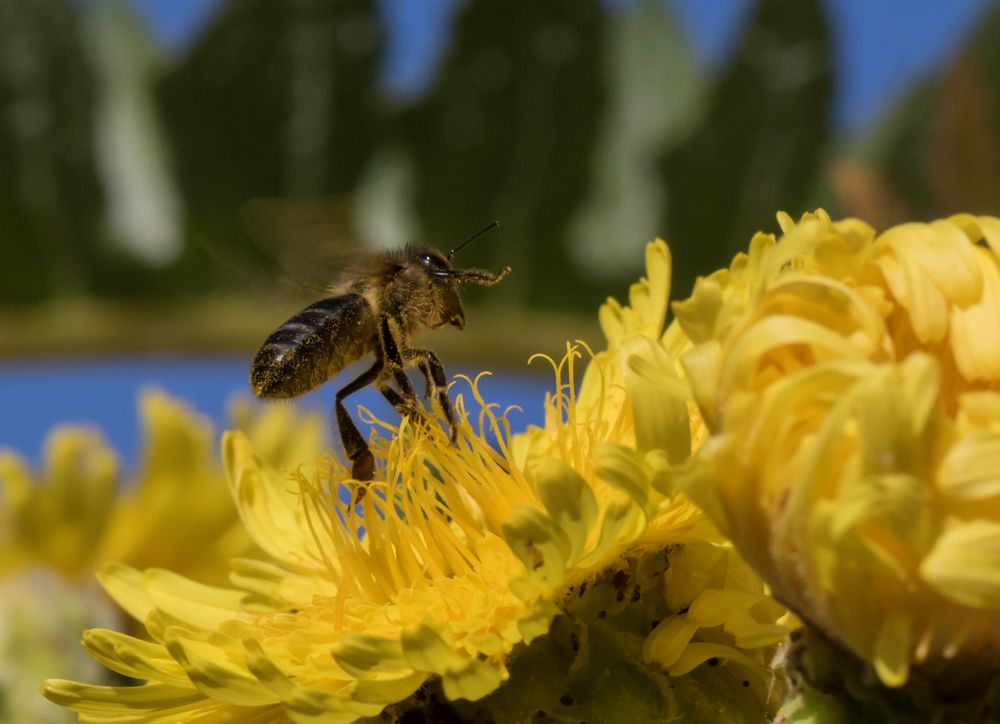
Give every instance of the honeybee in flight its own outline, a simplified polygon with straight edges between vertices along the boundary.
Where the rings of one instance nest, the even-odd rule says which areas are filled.
[[[320,386],[351,363],[374,352],[374,364],[335,394],[335,416],[343,446],[352,466],[352,478],[366,482],[374,477],[374,456],[343,404],[346,397],[372,383],[402,416],[420,414],[421,407],[405,369],[415,365],[426,379],[427,396],[437,401],[449,425],[452,440],[456,440],[457,430],[454,412],[447,391],[447,380],[442,364],[433,351],[411,346],[411,339],[424,328],[436,328],[449,324],[461,330],[466,322],[457,285],[468,282],[493,287],[511,271],[507,266],[498,275],[483,269],[456,269],[451,260],[458,251],[497,225],[494,221],[445,254],[429,246],[409,245],[399,250],[363,257],[342,273],[330,290],[330,296],[307,307],[279,326],[263,343],[250,366],[250,385],[257,398],[293,398]]]

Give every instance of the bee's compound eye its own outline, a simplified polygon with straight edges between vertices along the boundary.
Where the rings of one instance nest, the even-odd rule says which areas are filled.
[[[418,259],[422,265],[433,273],[441,272],[447,269],[447,264],[437,255],[429,253],[419,255]]]

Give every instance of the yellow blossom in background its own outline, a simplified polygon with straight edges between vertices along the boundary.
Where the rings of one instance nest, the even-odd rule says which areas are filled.
[[[56,721],[60,712],[36,694],[39,680],[58,671],[64,675],[91,676],[101,672],[77,653],[80,627],[124,625],[121,612],[96,585],[93,574],[107,561],[120,561],[139,566],[163,566],[209,581],[224,582],[230,557],[250,552],[253,543],[237,516],[215,451],[209,422],[166,394],[150,391],[140,398],[141,458],[136,474],[125,481],[118,458],[93,428],[66,425],[53,430],[46,440],[41,471],[35,472],[13,451],[0,451],[0,637],[0,719],[12,721]],[[304,456],[317,455],[323,444],[323,427],[319,416],[297,414],[289,407],[250,412],[243,406],[233,416],[276,465],[288,465]]]
[[[698,280],[692,298],[675,305],[675,314],[695,345],[682,359],[710,433],[684,486],[771,587],[776,597],[838,644],[871,663],[883,685],[898,688],[914,678],[933,681],[937,696],[960,696],[982,690],[1000,669],[1000,394],[1000,220],[962,215],[926,224],[905,224],[878,234],[859,220],[835,221],[820,210],[797,223],[781,214],[782,239],[759,233],[729,268]]]
[[[162,569],[109,565],[100,576],[106,591],[145,626],[152,642],[108,630],[87,631],[83,644],[107,667],[149,683],[127,689],[49,680],[44,694],[95,722],[168,716],[180,721],[335,722],[444,707],[452,716],[527,719],[542,711],[594,722],[629,714],[641,720],[680,718],[758,721],[779,702],[768,698],[774,682],[766,665],[774,646],[788,631],[785,611],[766,596],[763,585],[698,510],[672,487],[704,432],[676,358],[686,344],[678,326],[663,332],[671,266],[666,245],[657,241],[647,249],[648,277],[632,287],[629,308],[610,303],[600,313],[610,346],[591,360],[577,393],[574,370],[581,351],[572,345],[556,368],[557,390],[546,400],[546,425],[512,436],[505,413],[483,403],[478,380],[467,384],[484,411],[471,420],[461,393],[455,398],[460,435],[453,445],[439,424],[403,422],[398,428],[376,421],[377,476],[357,505],[343,489],[348,473],[334,456],[307,459],[289,475],[267,462],[243,432],[223,436],[224,461],[232,493],[247,531],[272,560],[234,560],[230,587],[208,587]]]
[[[143,567],[160,565],[217,583],[226,580],[228,558],[248,552],[252,543],[236,516],[214,447],[212,429],[207,420],[161,392],[151,391],[140,397],[141,459],[134,479],[122,483],[119,459],[93,428],[66,425],[53,430],[46,440],[43,469],[36,474],[14,451],[0,451],[0,574],[8,575],[26,566],[46,566],[72,578],[89,578],[104,562],[117,561]],[[235,421],[249,432],[274,464],[289,467],[305,456],[318,454],[323,444],[322,420],[317,415],[300,415],[291,408],[273,407],[252,415],[244,406],[236,410]]]

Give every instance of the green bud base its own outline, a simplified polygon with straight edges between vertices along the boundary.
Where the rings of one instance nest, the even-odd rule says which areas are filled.
[[[809,625],[789,636],[787,644],[787,668],[789,695],[775,719],[775,724],[856,724],[869,721],[890,724],[951,724],[1000,721],[1000,671],[994,662],[977,661],[962,672],[953,666],[932,676],[926,671],[912,670],[904,687],[887,688],[879,680],[872,666],[830,639],[817,629]]]

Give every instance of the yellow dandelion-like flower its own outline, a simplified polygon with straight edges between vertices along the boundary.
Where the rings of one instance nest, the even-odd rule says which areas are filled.
[[[100,667],[79,652],[79,631],[84,627],[125,625],[122,612],[97,586],[92,577],[101,565],[113,559],[138,566],[163,566],[211,581],[224,581],[230,556],[249,553],[253,544],[235,512],[219,461],[213,453],[209,423],[183,405],[158,391],[141,396],[142,458],[134,478],[124,481],[117,455],[105,444],[97,430],[75,426],[56,427],[47,437],[42,470],[35,472],[13,451],[0,451],[0,681],[0,721],[58,722],[67,715],[38,696],[37,686],[42,677],[55,675],[100,678]],[[298,415],[288,407],[251,414],[242,410],[237,421],[275,464],[290,465],[303,455],[317,455],[322,446],[322,425],[318,416]]]
[[[678,327],[663,333],[669,278],[669,253],[660,241],[647,251],[649,277],[632,288],[632,307],[609,306],[602,313],[610,348],[592,359],[577,395],[574,382],[577,347],[556,364],[558,390],[546,402],[546,425],[513,437],[504,413],[484,402],[477,381],[466,381],[483,411],[471,420],[461,393],[454,400],[461,435],[455,445],[437,424],[403,422],[398,428],[373,420],[385,435],[372,442],[379,463],[375,481],[356,505],[343,493],[348,471],[328,454],[288,475],[267,464],[242,432],[223,436],[223,453],[231,490],[246,529],[273,560],[234,560],[230,588],[207,587],[163,570],[111,565],[100,574],[102,583],[115,600],[146,626],[151,642],[103,629],[87,632],[83,642],[94,657],[117,672],[149,682],[141,687],[101,687],[65,681],[47,681],[44,694],[94,722],[170,715],[176,721],[227,720],[270,722],[339,721],[433,709],[473,720],[484,711],[500,719],[523,720],[539,711],[596,721],[627,714],[650,720],[676,716],[756,721],[768,710],[770,647],[785,636],[784,611],[767,597],[761,583],[696,508],[671,488],[702,426],[690,419],[690,397],[673,353],[684,345]]]
[[[88,427],[62,426],[52,431],[46,440],[43,470],[36,474],[16,452],[0,450],[0,575],[8,575],[26,567],[45,566],[73,579],[89,578],[103,563],[114,560],[141,567],[162,566],[210,581],[225,581],[228,557],[247,553],[252,544],[233,508],[221,467],[212,449],[212,431],[208,421],[161,392],[144,392],[139,402],[142,459],[134,479],[119,485],[120,467],[117,455],[104,443],[99,432]],[[322,449],[322,422],[317,415],[298,415],[289,408],[274,407],[255,415],[242,408],[233,415],[275,465],[290,466]]]
[[[760,233],[728,269],[699,280],[691,298],[674,306],[676,315],[696,346],[683,357],[700,408],[713,433],[699,450],[695,472],[684,485],[782,601],[838,644],[871,663],[883,685],[899,688],[914,676],[933,679],[939,695],[976,690],[974,678],[996,676],[1000,643],[1000,280],[1000,220],[962,215],[926,224],[904,224],[879,235],[856,219],[834,222],[820,210],[797,223],[781,214],[782,240]],[[961,687],[951,679],[960,670]]]

